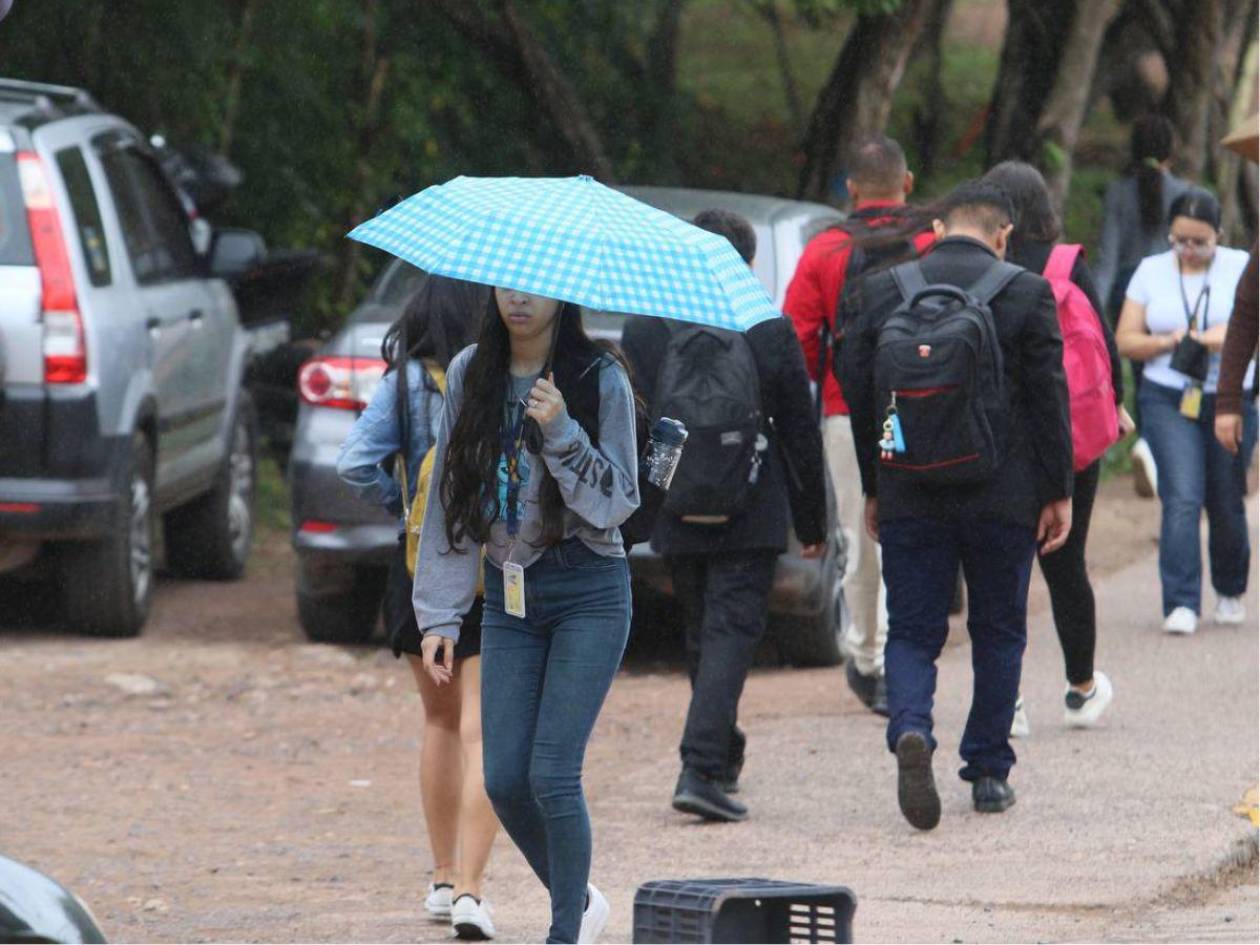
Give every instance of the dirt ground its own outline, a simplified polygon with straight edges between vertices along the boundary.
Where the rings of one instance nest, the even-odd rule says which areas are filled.
[[[448,930],[424,923],[420,900],[429,864],[415,781],[421,711],[406,668],[382,650],[309,645],[297,625],[287,535],[263,534],[245,580],[227,585],[162,579],[146,633],[133,641],[99,641],[28,628],[0,628],[0,851],[55,875],[88,902],[113,941],[443,941]],[[811,744],[821,726],[867,726],[875,738],[879,722],[860,710],[833,670],[760,669],[750,681],[741,720],[760,737],[791,749],[798,767],[772,767],[770,751],[750,757],[749,779],[764,797],[803,791],[813,776],[837,781],[834,808],[817,821],[737,827],[691,825],[668,808],[687,681],[667,648],[637,643],[611,695],[588,754],[587,785],[597,836],[596,876],[610,877],[616,911],[605,940],[629,940],[630,900],[638,881],[681,875],[801,875],[801,845],[822,839],[843,853],[846,819],[859,816],[843,802],[846,759],[825,759]],[[1162,902],[1182,925],[1157,922],[1160,910],[1137,902],[1131,911],[1061,908],[1042,917],[1038,938],[1187,940],[1255,927],[1255,860],[1189,890],[1181,904]],[[1157,504],[1136,500],[1125,481],[1106,484],[1095,514],[1089,556],[1098,581],[1151,553],[1157,532]],[[546,901],[521,859],[501,836],[487,881],[504,941],[528,940],[546,929]],[[893,940],[983,940],[987,934],[978,905],[969,916],[923,892],[923,910],[945,910],[936,918],[882,919],[878,933]],[[885,826],[910,851],[918,837],[905,838],[892,807]],[[1037,580],[1032,608],[1045,609],[1044,587]]]

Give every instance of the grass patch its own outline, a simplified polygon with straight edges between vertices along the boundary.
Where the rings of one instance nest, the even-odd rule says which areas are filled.
[[[258,527],[269,531],[280,532],[287,536],[291,529],[291,515],[290,492],[286,477],[279,463],[274,456],[263,453],[259,455],[258,462],[255,503],[255,511]]]

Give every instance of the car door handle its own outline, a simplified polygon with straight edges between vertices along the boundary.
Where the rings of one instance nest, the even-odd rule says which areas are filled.
[[[146,320],[146,328],[152,332],[160,331],[162,327],[162,320],[157,317],[151,317]]]
[[[198,324],[202,322],[204,318],[204,312],[200,309],[194,309],[189,312],[187,317],[189,321]]]

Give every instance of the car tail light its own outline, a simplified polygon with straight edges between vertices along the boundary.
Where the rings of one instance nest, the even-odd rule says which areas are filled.
[[[317,520],[306,520],[301,525],[299,529],[300,532],[311,534],[326,534],[331,533],[337,530],[339,526],[334,523]]]
[[[350,410],[362,410],[370,400],[386,369],[386,363],[379,359],[334,356],[330,357],[318,357],[306,362],[299,371],[298,388],[302,400],[311,405]]]
[[[42,291],[44,377],[48,384],[71,384],[83,382],[87,376],[87,360],[81,314],[78,308],[72,271],[50,183],[38,156],[31,152],[19,152],[17,156],[19,174],[36,263],[40,271]]]

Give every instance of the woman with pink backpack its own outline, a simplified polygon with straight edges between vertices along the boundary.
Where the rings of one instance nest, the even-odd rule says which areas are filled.
[[[1102,315],[1103,308],[1081,246],[1059,243],[1061,229],[1045,180],[1037,169],[1026,163],[1008,160],[989,170],[984,179],[1007,192],[1018,218],[1010,238],[1007,260],[1042,275],[1050,281],[1057,302],[1069,391],[1075,460],[1072,529],[1066,544],[1059,550],[1038,558],[1050,592],[1054,621],[1064,654],[1067,681],[1064,720],[1069,727],[1085,728],[1094,725],[1109,705],[1114,691],[1108,676],[1094,668],[1097,628],[1095,600],[1086,565],[1085,552],[1091,514],[1099,482],[1101,460],[1108,447],[1134,427],[1123,405],[1122,367],[1112,331]],[[1030,728],[1021,697],[1017,705],[1011,736],[1026,737]]]

